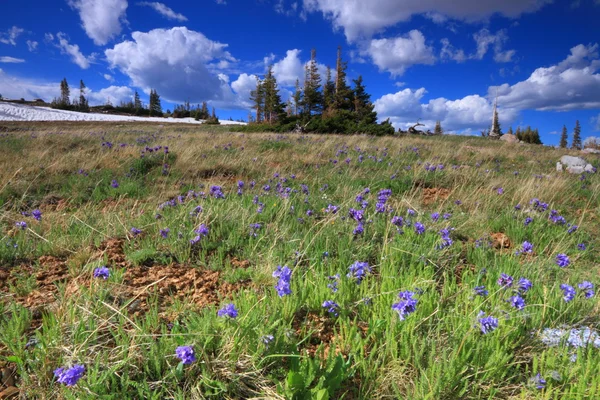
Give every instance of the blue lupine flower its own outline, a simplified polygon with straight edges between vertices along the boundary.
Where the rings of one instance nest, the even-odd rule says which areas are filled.
[[[531,383],[537,388],[535,389],[541,390],[545,388],[546,386],[547,381],[542,377],[540,373],[537,373],[534,377],[530,379]]]
[[[440,216],[441,215],[437,212],[435,212],[430,215],[431,219],[435,222],[437,222]]]
[[[42,217],[42,212],[38,209],[34,209],[31,213],[31,214],[37,221],[41,221]]]
[[[325,210],[326,213],[336,214],[339,210],[339,207],[331,204],[329,204],[327,208]]]
[[[197,360],[196,359],[193,348],[190,346],[180,346],[178,347],[177,347],[175,352],[177,357],[182,360],[182,364],[190,364]]]
[[[105,266],[101,266],[103,267],[99,267],[94,270],[93,275],[96,278],[101,278],[105,280],[109,278],[110,274],[110,273],[109,269]]]
[[[442,217],[443,217],[444,220],[449,220],[452,216],[452,214],[450,213],[444,213]]]
[[[498,195],[502,195],[504,193],[504,189],[502,187],[498,187],[500,188],[497,188],[497,193]]]
[[[336,293],[338,290],[338,281],[340,280],[340,276],[341,275],[337,274],[333,276],[329,276],[328,279],[331,281],[328,285],[327,283],[327,288],[328,288],[333,292],[331,293]]]
[[[392,309],[397,312],[401,321],[405,320],[408,315],[416,311],[416,307],[418,300],[413,297],[416,293],[409,291],[404,291],[399,293],[398,297],[400,298],[400,302],[392,304]]]
[[[209,194],[212,196],[217,199],[224,199],[225,197],[224,193],[222,191],[222,187],[220,186],[214,185],[212,186],[211,186]]]
[[[275,288],[280,298],[281,297],[292,294],[290,286],[292,271],[286,266],[282,267],[277,265],[277,269],[273,272],[272,276],[279,279],[275,287]]]
[[[527,226],[532,222],[533,222],[533,218],[529,217],[527,217],[524,222],[524,225]]]
[[[138,229],[139,228],[132,227],[130,231],[134,236],[138,236],[139,235],[142,233],[142,230]]]
[[[506,288],[511,287],[513,283],[513,277],[502,272],[497,282],[500,287]]]
[[[64,385],[68,386],[74,386],[82,377],[85,371],[85,366],[78,364],[68,369],[63,368],[59,368],[53,371],[58,383],[66,384]]]
[[[235,307],[234,303],[229,303],[224,306],[219,311],[218,309],[217,315],[220,317],[228,317],[234,319],[238,316],[238,312]]]
[[[480,329],[483,334],[486,334],[495,330],[498,326],[498,319],[492,316],[484,317],[485,313],[481,312],[480,314],[481,318],[478,319]]]
[[[439,245],[439,249],[442,249],[450,246],[453,244],[453,240],[450,237],[450,229],[444,228],[439,231],[439,235],[440,234],[442,239],[442,243]]]
[[[266,346],[268,347],[271,342],[274,341],[274,336],[272,335],[263,335],[261,338],[261,342]]]
[[[474,289],[475,294],[482,297],[486,297],[487,296],[489,292],[485,288],[485,286],[481,285],[483,286],[476,286]]]
[[[402,217],[398,216],[394,216],[391,221],[392,224],[398,227],[402,227],[404,224],[404,220]]]
[[[350,272],[346,276],[350,278],[355,279],[357,284],[360,284],[366,275],[366,274],[371,272],[371,269],[367,262],[356,261],[356,262],[352,264],[349,268]]]
[[[576,230],[577,232],[578,227],[577,225],[573,225],[568,229],[568,233],[571,234],[575,232]]]
[[[525,306],[525,300],[521,297],[522,296],[516,295],[511,297],[507,300],[510,304],[510,305],[518,310],[522,310]]]
[[[527,241],[524,241],[522,245],[522,249],[521,249],[520,253],[526,253],[531,254],[533,251],[533,244]],[[519,252],[516,253],[519,254]]]
[[[585,243],[579,243],[577,246],[580,251],[582,251],[586,250],[586,246]]]
[[[415,222],[414,226],[414,230],[416,234],[420,235],[424,233],[425,231],[425,227],[423,224],[419,222]]]
[[[327,308],[327,311],[335,316],[338,316],[338,314],[337,310],[339,309],[339,305],[335,302],[331,300],[326,300],[328,301],[324,301],[322,305],[323,308]]]
[[[353,235],[362,235],[364,232],[364,227],[362,223],[359,223],[355,228],[353,231]]]
[[[16,226],[22,230],[28,229],[27,228],[27,223],[24,221],[18,221],[20,222],[16,222],[15,225]]]
[[[570,264],[570,260],[568,256],[565,254],[561,253],[556,256],[556,263],[559,267],[563,268],[569,265]]]
[[[111,187],[114,188],[118,188],[119,186],[119,184],[117,180],[115,179],[114,178],[111,182]]]
[[[209,229],[205,224],[201,224],[194,232],[199,235],[203,237],[207,236],[209,233]]]
[[[518,282],[518,290],[523,294],[530,290],[533,285],[531,281],[523,277],[521,277]]]
[[[575,289],[571,286],[567,284],[562,284],[561,283],[560,288],[563,292],[563,298],[565,302],[569,302],[575,298],[576,293]]]
[[[159,230],[160,236],[164,238],[168,238],[169,232],[170,234],[170,230],[167,226],[167,228],[161,229]]]
[[[595,292],[594,291],[594,285],[590,282],[588,281],[584,281],[578,285],[579,289],[584,291],[584,294],[586,298],[590,298],[594,296]]]
[[[364,216],[364,211],[362,210],[358,210],[351,208],[349,211],[349,216],[353,219],[358,222],[362,221]]]

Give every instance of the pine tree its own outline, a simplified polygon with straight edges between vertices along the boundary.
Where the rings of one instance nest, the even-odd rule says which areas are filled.
[[[160,97],[155,89],[151,89],[149,101],[149,106],[150,116],[162,116],[162,108],[160,100]]]
[[[496,134],[501,135],[503,134],[500,126],[498,114],[497,110],[494,111],[493,125],[491,131],[491,132],[495,132]]]
[[[300,87],[299,79],[297,79],[295,85],[295,91],[293,95],[294,111],[294,115],[298,116],[300,114],[302,99],[302,91]]]
[[[323,87],[323,106],[324,112],[330,110],[334,107],[335,95],[335,84],[332,80],[331,69],[328,65],[326,71],[326,81]]]
[[[78,105],[79,111],[84,112],[89,112],[89,107],[88,102],[85,96],[85,91],[86,87],[83,81],[84,80],[80,80],[80,88],[79,103]]]
[[[441,124],[442,123],[438,120],[436,123],[434,130],[434,134],[437,135],[441,135],[443,134],[443,130]]]
[[[572,143],[571,148],[581,150],[582,148],[582,142],[580,134],[581,134],[581,127],[579,122],[577,119],[576,124],[573,133]]]
[[[507,133],[511,135],[515,134],[514,133],[512,127],[513,126],[509,127],[509,129]]]
[[[363,84],[363,79],[361,75],[353,82],[355,86],[353,93],[350,97],[353,98],[353,107],[352,111],[356,114],[356,119],[359,124],[375,124],[377,121],[377,114],[374,110],[374,106],[370,100],[370,95],[366,92],[366,88]]]
[[[250,99],[253,104],[253,109],[255,110],[256,116],[255,122],[260,124],[263,120],[264,107],[265,101],[264,88],[263,84],[257,76],[257,84],[255,90],[251,91],[250,95]]]
[[[532,144],[537,144],[541,145],[542,143],[539,133],[539,131],[536,127],[536,129],[532,131]]]
[[[561,148],[567,148],[568,144],[568,134],[567,129],[565,125],[563,125],[563,127],[559,144],[560,149]]]
[[[60,102],[62,106],[66,107],[70,105],[70,91],[68,83],[65,77],[61,82],[60,85],[60,89],[61,93]]]
[[[312,112],[319,113],[323,108],[323,98],[320,90],[321,84],[321,79],[318,72],[318,68],[316,60],[316,51],[314,48],[311,52],[311,59],[305,67],[305,75],[304,94],[303,105],[304,111],[309,117],[314,113]]]
[[[518,126],[516,130],[515,134],[518,140],[523,141],[523,135],[521,130],[519,126]]]
[[[276,79],[274,75],[272,66],[269,66],[264,80],[262,84],[264,96],[264,111],[265,121],[271,124],[281,119],[284,113],[284,105],[281,101],[281,99],[277,85]]]
[[[338,46],[337,56],[336,63],[336,74],[335,97],[335,109],[340,110],[352,110],[353,102],[352,96],[353,92],[346,82],[346,76],[347,62],[342,60],[342,53],[341,46]]]

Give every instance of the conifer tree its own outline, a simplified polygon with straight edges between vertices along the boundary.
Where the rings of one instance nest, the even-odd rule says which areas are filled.
[[[253,107],[256,113],[256,117],[255,122],[260,124],[263,120],[264,106],[265,101],[264,88],[263,84],[257,76],[257,84],[255,90],[251,91],[250,95],[250,99],[253,103]]]
[[[335,95],[335,84],[332,80],[331,69],[328,65],[326,71],[326,81],[323,87],[323,106],[324,112],[330,110],[334,107]]]
[[[66,107],[70,105],[70,91],[68,83],[65,77],[63,79],[60,84],[60,89],[61,93],[60,102],[62,106]]]
[[[162,114],[162,108],[160,100],[160,97],[155,89],[151,89],[151,91],[149,101],[149,107],[150,115],[152,116],[156,115],[157,116],[161,116]]]
[[[356,115],[357,123],[368,124],[374,124],[377,120],[377,114],[374,110],[374,106],[370,100],[370,95],[366,91],[361,74],[357,79],[353,81],[355,87],[351,98],[353,98],[353,110]]]
[[[78,105],[79,111],[84,112],[89,112],[89,107],[88,102],[85,96],[85,91],[86,87],[83,81],[84,80],[80,80],[80,88],[79,103]]]
[[[294,111],[294,115],[298,116],[300,113],[301,106],[302,100],[302,91],[300,87],[299,79],[296,79],[295,87],[295,91],[293,95]]]
[[[581,127],[579,122],[577,119],[576,124],[573,133],[572,143],[571,148],[581,150],[582,148],[582,142],[580,134],[581,134]]]
[[[514,133],[512,127],[512,125],[507,132],[508,134],[513,135]]]
[[[438,120],[436,123],[434,130],[434,134],[437,135],[441,135],[443,134],[443,130],[441,124],[442,123]]]
[[[271,124],[281,119],[284,113],[284,105],[281,101],[277,84],[276,79],[273,73],[273,67],[269,66],[264,80],[262,84],[264,96],[264,111],[265,121]]]
[[[335,97],[335,108],[338,110],[351,110],[353,105],[352,92],[351,88],[347,85],[346,80],[346,76],[347,62],[342,60],[342,53],[341,46],[338,46],[337,56],[336,63],[336,74]]]
[[[518,126],[516,130],[515,134],[517,138],[518,139],[522,141],[523,141],[523,135],[520,127]]]
[[[493,125],[491,131],[501,135],[503,134],[500,126],[498,114],[497,110],[494,111]]]
[[[320,89],[321,85],[321,81],[316,60],[316,51],[314,48],[311,52],[311,59],[305,67],[305,78],[304,91],[303,108],[305,113],[310,117],[313,113],[313,112],[318,113],[323,110],[323,98]]]
[[[561,148],[567,148],[568,144],[568,134],[567,129],[565,125],[563,125],[563,127],[559,144],[560,149]]]

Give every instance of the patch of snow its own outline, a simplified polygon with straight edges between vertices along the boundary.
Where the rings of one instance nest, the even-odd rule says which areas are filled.
[[[33,106],[11,103],[0,102],[0,121],[111,121],[134,122],[151,122],[174,123],[203,124],[203,120],[196,121],[194,118],[178,118],[146,117],[129,116],[105,114],[93,113],[82,113],[73,111],[53,109],[46,107]],[[237,121],[221,120],[221,125],[246,125],[246,123]]]

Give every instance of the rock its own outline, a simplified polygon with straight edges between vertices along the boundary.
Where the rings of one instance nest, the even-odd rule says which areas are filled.
[[[575,157],[566,155],[562,156],[559,163],[557,163],[557,171],[562,171],[563,167],[570,173],[575,174],[580,174],[584,172],[595,172],[593,166],[587,162],[587,161],[580,157]],[[560,170],[558,164],[561,164]]]
[[[563,167],[561,163],[559,162],[557,162],[556,167],[557,172],[561,172],[563,171]]]
[[[518,143],[519,141],[515,134],[505,134],[501,136],[500,139],[509,143]]]
[[[590,148],[586,148],[582,150],[582,153],[589,154],[600,154],[600,150],[598,149]]]

